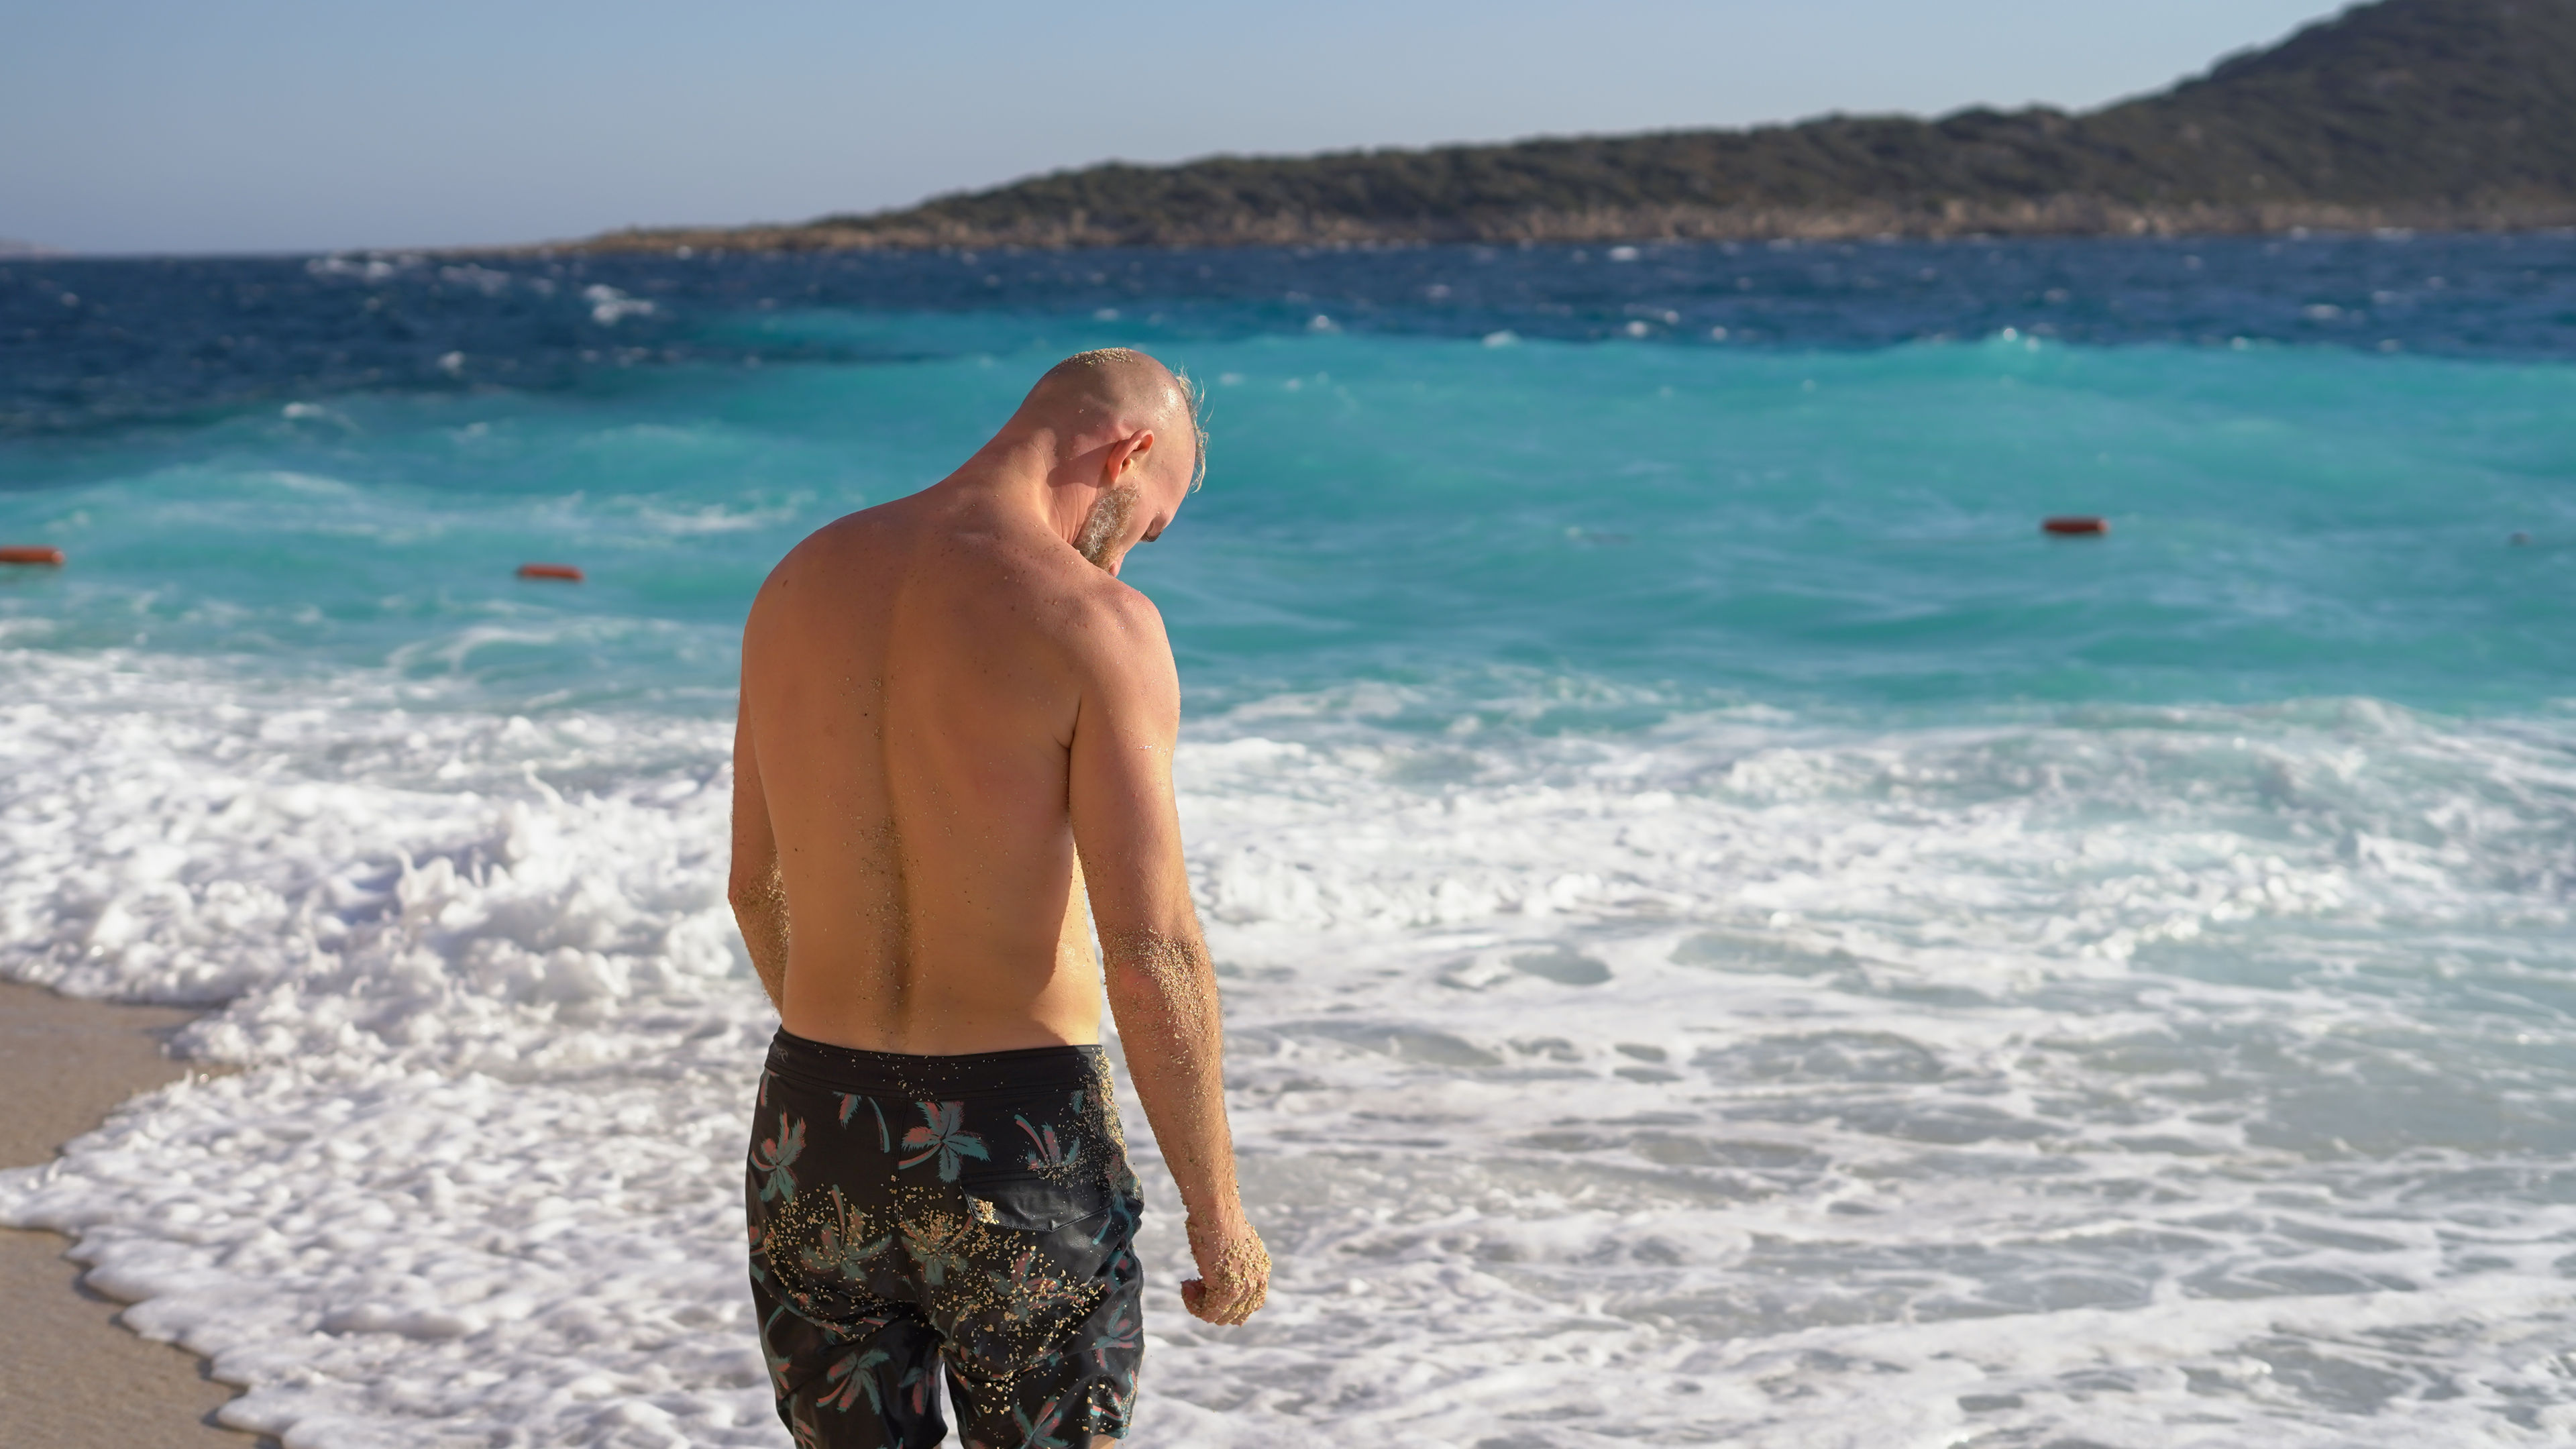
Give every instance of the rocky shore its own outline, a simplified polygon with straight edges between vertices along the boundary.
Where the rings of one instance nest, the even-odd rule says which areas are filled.
[[[930,223],[872,226],[825,223],[731,228],[634,229],[605,234],[559,250],[605,253],[753,251],[1068,249],[1119,246],[1205,247],[1722,241],[1826,241],[1895,238],[1931,240],[1994,236],[2154,236],[2286,234],[2299,232],[2510,231],[2576,228],[2576,203],[2374,206],[2292,202],[2252,205],[2134,206],[2087,196],[2060,196],[2031,201],[1956,205],[1933,212],[1867,205],[1833,208],[1663,206],[1532,212],[1473,221],[1400,223],[1328,214],[1278,214],[1139,229],[1078,213],[994,227]]]

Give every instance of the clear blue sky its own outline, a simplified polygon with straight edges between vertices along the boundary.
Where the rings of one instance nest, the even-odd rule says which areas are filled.
[[[0,236],[82,251],[244,251],[509,242],[575,236],[630,223],[735,223],[880,207],[1100,159],[1175,160],[1221,151],[1269,153],[1786,120],[1833,110],[1936,113],[1972,104],[2085,106],[2159,87],[2229,51],[2269,42],[2340,7],[2307,0],[1617,0],[1543,4],[1514,0],[1311,0],[1255,6],[1146,0],[958,5],[762,0],[686,5],[666,0],[0,0]]]

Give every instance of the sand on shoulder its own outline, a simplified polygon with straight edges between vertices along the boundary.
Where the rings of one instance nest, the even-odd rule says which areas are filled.
[[[0,1444],[48,1449],[196,1449],[248,1449],[261,1440],[213,1425],[209,1416],[235,1392],[207,1377],[204,1363],[182,1350],[140,1338],[117,1322],[121,1305],[84,1287],[81,1267],[63,1256],[71,1241],[52,1232],[0,1229],[0,1377]],[[32,986],[0,982],[0,1129],[0,1167],[41,1165],[132,1095],[179,1078],[185,1070],[162,1052],[167,1035],[196,1014],[185,1009],[79,1002]]]

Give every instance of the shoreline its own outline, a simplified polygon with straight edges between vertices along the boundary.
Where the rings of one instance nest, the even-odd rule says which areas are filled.
[[[427,249],[455,255],[701,255],[713,252],[889,252],[1408,248],[1449,245],[1724,244],[2245,238],[2409,234],[2519,235],[2576,229],[2576,204],[2506,208],[2368,206],[2322,203],[2136,205],[2090,196],[2060,196],[2008,205],[1785,207],[1637,206],[1530,212],[1426,222],[1303,215],[1220,216],[1184,224],[1121,225],[1084,216],[1035,218],[999,225],[851,219],[780,225],[636,228],[579,239],[512,246]]]
[[[85,1266],[67,1256],[73,1240],[51,1231],[0,1227],[0,1293],[12,1310],[0,1319],[0,1442],[58,1449],[116,1449],[140,1443],[159,1449],[248,1449],[271,1441],[217,1426],[212,1416],[238,1392],[210,1378],[210,1365],[181,1348],[145,1339],[122,1324],[122,1304],[87,1287]],[[82,1001],[22,983],[0,982],[0,1093],[13,1109],[0,1117],[0,1167],[40,1166],[135,1095],[187,1075],[163,1050],[169,1036],[200,1014],[195,1009]]]

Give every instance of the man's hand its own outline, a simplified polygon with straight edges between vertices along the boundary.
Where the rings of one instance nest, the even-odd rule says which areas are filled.
[[[1238,1326],[1265,1304],[1272,1262],[1261,1239],[1249,1223],[1239,1219],[1229,1231],[1204,1230],[1195,1219],[1188,1224],[1188,1238],[1202,1278],[1183,1282],[1181,1291],[1185,1307],[1196,1317],[1217,1325]]]

